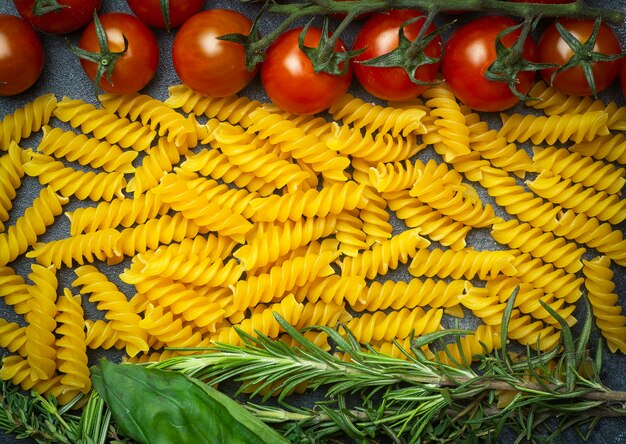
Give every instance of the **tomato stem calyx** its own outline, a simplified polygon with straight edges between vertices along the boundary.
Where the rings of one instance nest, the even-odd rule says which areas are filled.
[[[57,0],[35,0],[35,2],[32,10],[35,16],[39,17],[51,12],[55,12],[60,10],[64,8],[69,8],[69,5],[60,5]]]
[[[68,45],[71,51],[80,58],[91,62],[97,64],[96,74],[94,77],[94,91],[97,97],[101,78],[106,75],[106,81],[111,84],[112,76],[117,60],[125,55],[128,49],[129,43],[125,35],[122,35],[124,43],[124,50],[117,52],[111,51],[108,45],[108,39],[96,12],[94,10],[94,25],[100,48],[100,52],[90,52],[76,46]]]
[[[170,9],[169,0],[160,0],[160,4],[161,12],[163,17],[167,32],[169,33],[171,29]]]
[[[245,68],[252,73],[258,64],[264,61],[265,57],[265,51],[268,47],[264,45],[263,46],[259,28],[260,19],[269,6],[269,2],[266,2],[261,9],[253,21],[250,31],[247,35],[236,33],[227,34],[217,37],[218,39],[239,44],[243,46],[245,50]]]
[[[590,87],[593,96],[597,96],[597,90],[593,70],[593,64],[597,62],[608,62],[617,60],[625,55],[623,54],[605,54],[594,51],[600,28],[602,22],[600,18],[595,20],[593,29],[591,34],[585,43],[579,42],[577,38],[557,20],[555,26],[562,38],[571,49],[573,54],[569,61],[553,72],[549,83],[553,83],[556,75],[564,71],[575,67],[580,66]]]

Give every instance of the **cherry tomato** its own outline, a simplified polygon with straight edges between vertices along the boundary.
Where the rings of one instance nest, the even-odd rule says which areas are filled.
[[[621,89],[624,96],[626,99],[626,62],[625,63],[622,59],[622,66],[620,82]]]
[[[353,60],[354,74],[364,88],[373,95],[384,100],[405,100],[418,96],[428,87],[414,83],[403,68],[397,67],[377,67],[362,65],[359,61],[371,59],[390,52],[398,47],[399,36],[399,29],[408,20],[420,18],[416,21],[402,28],[407,39],[413,41],[419,33],[425,19],[421,12],[412,10],[392,10],[387,12],[375,14],[364,23],[354,40],[353,49],[366,49]],[[439,70],[439,63],[434,63],[421,66],[416,70],[415,78],[424,82],[433,82]],[[425,54],[433,58],[440,58],[442,49],[440,37],[436,37],[425,47]],[[434,26],[429,26],[428,33],[434,31]]]
[[[188,19],[178,31],[175,37],[172,50],[173,63],[176,71],[182,82],[192,89],[202,94],[214,97],[223,97],[235,94],[244,88],[255,76],[256,70],[248,71],[245,66],[245,52],[243,47],[239,44],[218,39],[222,35],[234,33],[248,35],[253,23],[245,16],[235,11],[224,9],[211,9],[199,13]]]
[[[126,53],[116,60],[110,84],[104,74],[99,84],[100,88],[107,92],[117,94],[128,94],[137,92],[148,84],[154,76],[159,62],[159,51],[156,39],[148,27],[137,18],[129,14],[121,13],[109,13],[98,17],[107,36],[109,50],[113,52],[119,52],[124,50],[124,36],[128,42],[128,47]],[[92,21],[83,32],[79,44],[80,48],[92,52],[100,52],[100,48],[96,33],[95,25]],[[97,67],[95,63],[81,58],[81,64],[87,75],[93,80],[96,74]]]
[[[543,31],[538,43],[539,61],[546,63],[554,63],[558,65],[565,65],[574,53],[569,46],[561,37],[554,22]],[[557,90],[570,95],[587,96],[592,94],[592,90],[586,78],[582,67],[578,66],[560,72],[555,76],[552,85]],[[619,74],[620,62],[616,60],[607,62],[591,62],[596,92],[600,92],[610,86]],[[593,52],[608,54],[619,54],[621,50],[619,40],[610,28],[602,22],[600,26],[596,42],[593,48]],[[586,42],[591,34],[594,26],[594,20],[559,19],[559,23],[566,29],[581,43]],[[546,82],[550,84],[552,75],[556,68],[542,70],[541,74]]]
[[[21,93],[33,85],[39,77],[42,71],[44,63],[44,53],[42,45],[34,30],[25,20],[12,15],[0,14],[0,96],[7,96]]]
[[[63,34],[72,32],[82,28],[92,21],[94,13],[101,7],[102,0],[56,0],[62,8],[37,16],[35,7],[43,0],[14,0],[15,6],[22,17],[27,20],[37,29],[44,32],[54,34]]]
[[[311,62],[304,52],[300,50],[298,40],[303,28],[295,28],[284,33],[266,50],[266,58],[261,67],[261,78],[262,84],[271,101],[285,111],[296,114],[313,114],[326,110],[348,90],[352,77],[352,70],[350,65],[344,75],[335,75],[324,72],[316,73]],[[310,27],[307,32],[303,44],[308,47],[318,46],[322,33],[321,29]],[[346,51],[346,46],[338,39],[334,47],[335,52]]]
[[[519,100],[511,91],[505,82],[493,81],[485,79],[485,73],[496,57],[495,41],[498,34],[508,28],[517,24],[513,19],[501,16],[484,16],[470,22],[456,30],[446,44],[441,66],[443,76],[451,90],[458,99],[475,110],[489,112],[502,111],[515,105]],[[517,90],[523,94],[527,93],[531,86],[534,78],[534,72],[520,72],[517,76]],[[524,43],[522,55],[526,60],[535,61],[536,57],[536,46],[530,37]],[[519,29],[504,36],[501,40],[505,47],[511,47],[517,40],[520,34]]]
[[[135,15],[150,26],[161,28],[167,28],[162,12],[160,0],[126,0],[129,6]],[[205,0],[169,0],[170,28],[176,28],[180,26],[189,18],[200,11],[204,7]]]

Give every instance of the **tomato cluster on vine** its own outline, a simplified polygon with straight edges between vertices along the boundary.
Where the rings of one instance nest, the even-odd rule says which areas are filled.
[[[270,100],[285,110],[297,114],[314,114],[325,110],[347,91],[354,77],[369,94],[384,100],[400,101],[417,97],[431,84],[444,80],[459,100],[477,111],[502,111],[514,105],[530,90],[537,73],[527,65],[512,73],[493,73],[499,47],[511,58],[513,53],[528,63],[541,63],[541,77],[559,91],[580,96],[596,94],[609,87],[621,75],[621,88],[626,93],[626,64],[618,59],[622,51],[618,38],[608,25],[590,20],[560,19],[548,24],[536,43],[514,18],[487,14],[458,27],[444,43],[439,33],[422,12],[414,10],[393,10],[361,16],[349,57],[337,63],[338,72],[319,71],[307,48],[314,48],[322,40],[331,41],[330,52],[321,56],[330,58],[350,50],[339,38],[330,40],[326,29],[310,26],[286,30],[265,49],[260,65],[249,66],[246,47],[231,36],[245,36],[258,32],[253,21],[239,12],[225,9],[204,9],[204,0],[126,0],[135,15],[124,13],[95,14],[103,0],[57,0],[57,9],[38,11],[38,0],[13,0],[23,19],[0,14],[1,45],[8,46],[0,51],[0,95],[18,94],[31,86],[40,75],[43,64],[43,51],[38,37],[28,23],[44,33],[68,33],[84,27],[76,52],[87,75],[105,92],[130,93],[139,91],[151,81],[158,67],[159,49],[150,27],[177,28],[172,50],[173,65],[181,81],[195,91],[209,96],[222,97],[238,93],[245,88],[260,71],[261,82]],[[517,2],[565,3],[569,0],[513,0]],[[398,62],[409,51],[417,63]],[[493,79],[501,74],[504,81]]]

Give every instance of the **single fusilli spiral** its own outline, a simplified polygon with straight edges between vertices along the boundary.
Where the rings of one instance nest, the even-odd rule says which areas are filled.
[[[381,197],[379,193],[373,188],[369,186],[365,188],[364,195],[368,202],[366,206],[360,210],[360,217],[363,221],[362,229],[366,236],[366,243],[370,245],[383,242],[391,238],[394,229],[389,221],[390,216],[387,210],[387,201]]]
[[[233,286],[233,305],[237,310],[242,311],[259,303],[267,303],[280,298],[297,287],[301,287],[319,277],[331,276],[334,272],[330,264],[336,258],[336,253],[329,251],[318,254],[314,253],[284,261],[280,264],[273,267],[266,273],[249,277],[245,280],[241,280]]]
[[[5,304],[12,307],[16,314],[22,315],[30,311],[30,295],[26,284],[23,277],[10,267],[2,266],[0,269],[0,296],[3,300]]]
[[[189,325],[184,325],[182,319],[174,316],[172,312],[160,306],[154,306],[150,305],[144,314],[143,318],[138,325],[150,335],[155,337],[166,346],[171,347],[206,347],[210,345],[207,339],[203,338],[200,332],[196,331]]]
[[[47,125],[57,105],[57,98],[52,94],[46,94],[38,97],[32,102],[28,103],[22,108],[18,108],[14,113],[4,116],[0,123],[0,150],[8,150],[12,142],[19,143],[22,139],[27,138],[34,132],[39,131],[43,125]]]
[[[53,114],[62,121],[68,123],[74,128],[79,128],[85,133],[91,133],[98,139],[102,139],[125,148],[131,147],[138,151],[143,151],[148,149],[157,135],[156,132],[138,122],[131,122],[125,118],[120,118],[114,114],[104,109],[99,109],[92,105],[79,100],[63,97]]]
[[[387,133],[378,133],[375,135],[368,133],[363,135],[358,129],[351,128],[347,125],[340,125],[333,123],[332,130],[332,134],[326,141],[327,147],[344,155],[361,158],[370,162],[376,162],[380,161],[389,162],[400,161],[408,159],[425,148],[425,145],[418,144],[417,138],[413,137],[407,138],[401,138],[395,137]]]
[[[376,131],[380,133],[389,133],[394,137],[401,135],[407,138],[411,133],[422,134],[426,131],[421,119],[426,115],[425,111],[417,108],[411,109],[397,109],[390,107],[384,107],[366,102],[349,94],[345,94],[329,108],[329,112],[335,121],[342,121],[346,125],[351,125],[355,128],[360,129],[364,129],[368,133],[372,133]]]
[[[398,267],[400,263],[405,264],[415,255],[418,250],[429,246],[431,242],[420,236],[420,228],[405,230],[404,231],[381,243],[373,246],[368,250],[364,251],[353,257],[345,257],[340,265],[343,276],[348,276],[357,275],[371,279],[377,276],[386,274],[390,269],[394,270]]]
[[[9,322],[4,319],[0,319],[0,347],[4,348],[13,353],[17,353],[24,357],[27,354],[25,345],[27,340],[26,333],[25,334],[26,328],[21,326],[15,322]]]
[[[65,287],[64,294],[59,297],[57,304],[58,312],[56,318],[57,326],[56,332],[60,337],[56,340],[57,354],[56,358],[58,370],[62,375],[61,383],[66,386],[87,393],[91,388],[90,372],[88,366],[88,360],[86,349],[84,322],[84,315],[80,296],[73,296],[69,290]]]
[[[331,215],[321,218],[304,218],[297,221],[288,221],[281,225],[270,225],[267,230],[256,233],[255,237],[247,244],[239,248],[234,255],[244,266],[248,270],[274,262],[280,257],[291,251],[308,244],[313,241],[334,234],[337,222],[337,216]]]
[[[62,213],[62,206],[68,202],[68,199],[57,194],[49,186],[41,190],[37,198],[33,201],[32,205],[25,210],[23,215],[19,217],[13,226],[9,227],[6,233],[0,233],[0,265],[5,265],[14,260],[21,254],[27,251],[29,247],[36,243],[38,236],[44,233],[48,227],[54,222],[56,216]]]
[[[413,162],[407,160],[404,162],[398,162],[378,163],[376,167],[371,167],[369,171],[369,179],[372,186],[378,191],[387,193],[411,189],[413,185],[418,178],[418,174],[426,167],[421,161],[417,160]]]
[[[237,261],[233,259],[226,261],[221,259],[203,258],[192,255],[191,256],[181,257],[174,263],[170,262],[169,267],[165,269],[154,259],[148,264],[141,269],[141,273],[148,276],[160,276],[165,277],[187,284],[198,286],[209,286],[214,287],[234,285],[239,279],[244,271],[243,266],[239,265]]]
[[[626,317],[620,313],[622,309],[618,302],[619,298],[615,291],[615,284],[613,281],[614,274],[610,267],[611,261],[605,256],[600,256],[584,262],[585,286],[588,292],[588,296],[592,309],[596,324],[602,336],[606,339],[609,349],[614,353],[619,349],[622,353],[626,353]]]
[[[77,161],[82,165],[89,165],[94,168],[103,168],[106,172],[133,173],[135,169],[132,163],[139,153],[135,151],[124,151],[118,146],[94,138],[90,138],[83,134],[77,134],[71,131],[64,131],[59,128],[52,128],[46,125],[43,129],[43,137],[36,149],[47,155],[66,159],[70,161]]]
[[[459,304],[459,296],[464,292],[466,280],[454,280],[448,283],[442,280],[434,280],[429,278],[423,281],[415,278],[408,281],[395,281],[373,282],[365,288],[360,298],[355,304],[351,304],[353,309],[357,311],[369,311],[384,310],[390,308],[398,310],[404,307],[411,309],[416,307],[447,308]]]
[[[561,338],[561,330],[557,329],[551,325],[547,325],[541,321],[535,320],[530,315],[522,315],[518,310],[514,310],[509,321],[507,334],[509,338],[516,340],[521,344],[529,346],[532,349],[538,349],[542,351],[549,350],[559,345]]]
[[[532,226],[548,231],[553,230],[557,223],[557,216],[561,208],[536,196],[531,192],[526,191],[523,186],[517,184],[514,178],[505,171],[490,167],[483,169],[483,177],[480,183],[495,200],[497,204],[503,207],[508,214],[516,216],[523,222],[527,222]]]
[[[571,151],[579,153],[585,156],[589,156],[599,160],[605,160],[626,165],[626,139],[624,135],[620,133],[613,135],[601,136],[596,138],[592,141],[578,143],[569,148]]]
[[[404,190],[392,193],[384,193],[383,196],[387,201],[390,209],[395,212],[396,216],[400,219],[404,221],[409,228],[419,228],[421,234],[454,250],[460,250],[466,247],[465,237],[472,227],[464,224],[442,214],[438,211],[423,203],[417,198],[410,196],[409,190]]]
[[[346,310],[343,304],[338,304],[331,302],[318,301],[305,304],[298,320],[294,327],[298,329],[314,326],[329,326],[334,327],[339,322],[348,322],[352,317]]]
[[[34,248],[25,255],[30,258],[35,258],[37,262],[46,266],[54,265],[58,270],[63,265],[70,267],[75,263],[82,265],[86,262],[92,263],[95,260],[103,260],[113,258],[120,255],[118,249],[118,242],[121,238],[121,233],[114,229],[106,229],[93,232],[50,241],[46,243],[38,243],[34,244]]]
[[[466,335],[459,338],[458,342],[446,345],[446,349],[438,352],[438,358],[441,363],[448,365],[463,367],[470,366],[476,355],[485,355],[501,348],[501,344],[500,329],[495,326],[487,325],[479,325],[473,334]]]
[[[367,201],[364,194],[366,186],[352,181],[335,183],[323,188],[319,191],[315,189],[286,193],[281,196],[275,195],[254,200],[251,204],[256,208],[254,219],[258,221],[275,221],[284,222],[288,220],[296,221],[304,216],[308,217],[319,216],[324,217],[330,214],[338,214],[343,211],[366,207]]]
[[[149,192],[139,196],[135,199],[130,198],[114,199],[109,202],[100,202],[96,207],[82,207],[66,214],[70,221],[70,234],[75,235],[99,230],[107,228],[115,228],[119,226],[125,227],[129,227],[135,224],[141,224],[159,215],[165,214],[170,207],[166,204],[162,203],[155,193]]]
[[[466,292],[458,297],[463,307],[470,309],[475,316],[487,325],[494,326],[499,326],[502,324],[503,314],[507,303],[500,302],[498,296],[492,293],[489,289],[481,287],[477,287],[468,282],[466,285]]]
[[[580,287],[583,283],[583,279],[560,268],[556,268],[553,264],[544,262],[541,258],[534,258],[528,253],[516,255],[513,264],[517,271],[514,276],[522,281],[530,284],[534,287],[543,289],[545,293],[552,293],[558,298],[562,298],[568,303],[574,303],[580,298],[581,294]]]
[[[476,278],[485,279],[490,276],[494,277],[500,274],[510,276],[514,274],[516,270],[512,264],[514,257],[509,251],[480,251],[468,249],[458,251],[437,249],[431,250],[421,249],[414,256],[408,270],[414,276],[418,277],[422,276],[459,279],[463,277],[470,279]]]
[[[326,144],[318,139],[312,134],[307,133],[289,120],[284,118],[279,114],[274,113],[262,108],[258,108],[250,113],[250,118],[253,122],[248,129],[257,133],[261,139],[268,139],[272,144],[277,145],[282,152],[290,154],[293,159],[300,160],[309,165],[313,171],[322,174],[324,178],[331,180],[342,181],[346,180],[345,170],[350,163],[349,159],[328,148]]]
[[[494,239],[501,244],[506,245],[514,249],[518,249],[524,253],[530,253],[533,257],[540,258],[547,262],[552,263],[557,267],[565,269],[568,273],[574,273],[578,271],[582,268],[581,258],[586,250],[578,247],[575,243],[568,242],[564,239],[560,237],[556,237],[550,232],[544,232],[540,229],[531,227],[528,223],[521,223],[513,219],[508,221],[494,224],[491,232]]]
[[[594,161],[589,157],[585,157],[578,153],[573,153],[566,149],[559,149],[552,147],[542,149],[535,146],[534,151],[533,163],[539,171],[544,170],[548,170],[564,179],[571,179],[574,183],[579,183],[586,187],[591,187],[598,191],[605,191],[609,194],[620,194],[626,182],[625,176],[626,172],[624,168],[617,168],[613,165],[602,161]]]
[[[52,378],[56,370],[56,361],[57,356],[55,330],[57,326],[55,319],[57,312],[56,302],[57,298],[56,292],[58,283],[55,271],[52,267],[44,267],[34,263],[31,267],[32,271],[28,276],[34,285],[29,287],[31,310],[25,315],[25,319],[28,324],[25,331],[27,339],[26,347],[27,359],[29,365],[35,378],[44,380]]]
[[[120,350],[125,347],[125,343],[119,339],[119,335],[117,331],[112,328],[111,322],[100,320],[92,321],[94,320],[87,319],[85,320],[86,336],[85,341],[88,348],[96,350],[101,349],[107,350],[114,348]]]
[[[363,222],[359,217],[359,210],[355,210],[342,211],[336,218],[336,230],[335,237],[340,243],[339,250],[343,255],[354,257],[362,250],[367,249],[369,246],[366,241],[367,236],[363,229]]]
[[[548,117],[543,116],[512,114],[513,115],[501,114],[503,124],[498,134],[506,138],[508,142],[523,142],[530,140],[536,144],[544,142],[552,145],[558,141],[564,143],[570,140],[577,143],[584,141],[589,141],[598,136],[608,135],[609,131],[606,125],[608,114],[601,111],[593,111],[582,114],[571,114],[555,115]]]
[[[102,200],[111,201],[114,197],[123,198],[122,189],[127,185],[123,174],[118,172],[105,172],[97,173],[90,171],[77,170],[69,167],[49,156],[42,154],[33,154],[30,161],[24,164],[24,170],[27,175],[37,178],[42,185],[47,185],[65,197],[73,196],[81,200],[90,199],[96,201]]]
[[[24,175],[23,162],[26,156],[25,152],[14,142],[11,142],[8,148],[8,153],[0,157],[0,233],[5,228],[3,223],[9,219],[9,211],[13,206],[13,201],[16,196],[16,191],[20,186]]]
[[[612,224],[618,224],[626,219],[626,199],[621,199],[618,195],[608,194],[604,191],[597,191],[592,188],[585,188],[582,184],[573,182],[569,179],[564,179],[548,171],[544,171],[532,181],[527,181],[527,186],[538,195],[554,203],[579,213],[584,213],[590,217],[595,217],[602,221],[607,221]]]
[[[326,303],[330,303],[341,304],[345,301],[352,305],[357,303],[357,301],[361,296],[362,290],[366,284],[365,279],[361,276],[339,276],[334,274],[329,276],[317,278],[294,290],[294,295],[298,301],[306,300],[310,302],[314,303],[320,300]]]
[[[366,344],[372,341],[385,340],[389,341],[395,338],[399,339],[403,339],[412,334],[417,337],[423,334],[430,333],[439,330],[443,312],[441,309],[432,309],[425,311],[420,307],[412,309],[404,308],[398,311],[393,311],[388,314],[378,311],[372,314],[367,313],[353,319],[347,323],[347,327],[354,335],[359,342]]]
[[[192,122],[159,100],[155,99],[148,95],[136,94],[119,95],[107,94],[103,94],[99,96],[99,100],[103,107],[110,112],[115,113],[121,117],[128,118],[132,121],[141,120],[142,125],[147,126],[151,129],[158,131],[158,135],[162,137],[166,137],[167,141],[171,142],[180,147],[187,147],[191,145],[187,139],[190,137],[195,138],[195,127]]]
[[[156,187],[164,176],[173,170],[175,165],[180,162],[181,157],[175,145],[164,138],[160,138],[156,147],[152,147],[147,151],[147,155],[143,158],[141,166],[137,167],[135,173],[128,183],[125,191],[133,192],[136,197]]]
[[[110,326],[125,343],[126,350],[129,355],[133,356],[140,352],[149,351],[145,332],[136,326],[140,319],[134,307],[111,281],[95,267],[88,265],[75,268],[77,278],[71,284],[80,288],[81,294],[88,295],[91,302],[97,303],[97,308],[104,312],[105,318],[109,320]]]

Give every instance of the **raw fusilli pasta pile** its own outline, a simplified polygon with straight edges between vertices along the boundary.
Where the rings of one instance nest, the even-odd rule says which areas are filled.
[[[0,378],[56,396],[62,404],[90,388],[87,349],[120,349],[130,361],[162,360],[182,352],[167,347],[207,347],[216,342],[241,343],[235,329],[281,338],[275,312],[297,328],[345,323],[359,341],[385,353],[402,356],[393,341],[409,347],[411,336],[433,332],[470,313],[480,322],[475,331],[444,351],[424,350],[430,356],[458,366],[475,354],[500,348],[502,315],[514,288],[519,287],[508,336],[522,344],[546,350],[558,345],[561,327],[538,301],[543,301],[573,326],[577,301],[587,293],[598,328],[612,352],[626,353],[626,321],[614,290],[614,270],[626,264],[626,244],[619,226],[626,218],[626,200],[620,198],[626,179],[625,109],[569,99],[565,102],[543,83],[535,87],[535,115],[502,115],[502,128],[491,128],[440,84],[424,92],[424,102],[373,105],[347,95],[330,109],[331,121],[318,116],[295,116],[246,97],[205,98],[181,85],[172,87],[165,102],[145,95],[101,97],[102,107],[66,97],[43,96],[0,121],[0,282],[0,295],[23,322],[0,319],[0,346],[8,351],[0,369]],[[38,198],[10,225],[12,207],[25,176],[36,178],[42,186]],[[70,230],[45,242],[40,238],[68,207],[68,202],[78,203],[66,211]],[[486,236],[492,249],[473,249],[471,236]],[[307,332],[307,338],[330,350],[323,333]],[[32,268],[26,279],[13,266],[27,260]],[[71,284],[59,285],[59,273],[70,273]],[[481,198],[480,188],[491,197]]]

